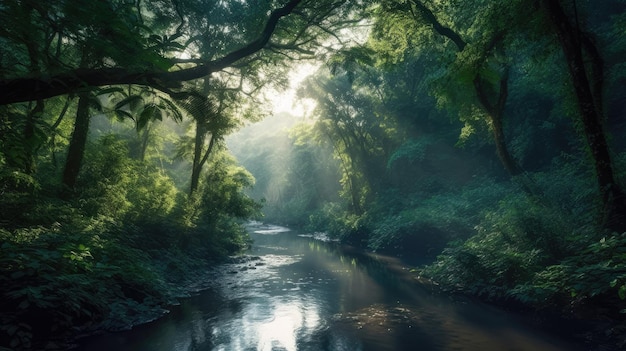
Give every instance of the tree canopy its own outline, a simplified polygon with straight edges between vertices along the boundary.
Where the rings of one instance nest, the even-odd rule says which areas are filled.
[[[312,55],[314,45],[320,45],[318,35],[312,28],[331,31],[336,24],[328,22],[330,17],[339,16],[343,22],[350,20],[343,1],[320,1],[292,0],[281,4],[273,1],[247,2],[166,1],[144,2],[120,1],[102,1],[86,4],[69,1],[54,1],[44,5],[35,1],[11,1],[2,6],[2,20],[6,25],[2,36],[5,53],[2,58],[2,74],[0,82],[1,104],[39,100],[101,86],[132,84],[145,85],[168,92],[180,87],[182,82],[202,78],[236,64],[266,48],[284,54],[290,50]]]
[[[45,348],[50,338],[72,336],[74,330],[115,329],[148,319],[203,270],[251,244],[242,223],[248,220],[265,220],[329,234],[346,244],[430,262],[415,270],[422,278],[451,293],[461,292],[534,310],[554,309],[569,317],[594,308],[594,315],[624,326],[623,304],[626,297],[626,195],[625,93],[626,1],[498,0],[249,0],[93,0],[10,0],[0,3],[0,315],[0,347],[22,350]],[[306,117],[274,112],[267,91],[282,91],[291,85],[290,74],[304,61],[318,68],[298,86],[296,96],[314,106]]]

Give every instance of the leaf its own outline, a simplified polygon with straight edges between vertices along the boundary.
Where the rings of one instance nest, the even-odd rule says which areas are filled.
[[[98,96],[107,94],[111,94],[119,92],[120,93],[124,93],[124,89],[120,87],[107,87],[109,88],[105,88],[97,90],[95,94]]]
[[[149,122],[156,119],[162,120],[161,112],[157,105],[152,104],[148,104],[144,109],[137,120],[136,127],[138,131],[142,130],[147,124]]]
[[[100,100],[96,97],[92,95],[90,95],[88,100],[90,108],[95,110],[99,112],[102,112],[103,108],[101,102],[100,104]]]
[[[131,108],[135,106],[136,102],[137,103],[143,102],[143,98],[141,96],[137,95],[132,95],[130,96],[125,98],[117,103],[114,107],[115,110],[118,110],[127,105],[129,105]]]
[[[622,300],[626,299],[626,284],[619,287],[618,294],[621,300]]]
[[[168,110],[173,114],[172,119],[177,122],[181,122],[183,120],[183,116],[178,106],[168,99],[164,99],[160,100],[163,102],[169,107]]]
[[[115,113],[118,118],[120,121],[124,121],[126,118],[135,120],[134,119],[133,116],[128,112],[124,110],[118,109],[120,110],[115,110]]]

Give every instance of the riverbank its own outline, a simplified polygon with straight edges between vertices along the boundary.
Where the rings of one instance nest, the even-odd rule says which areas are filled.
[[[82,340],[79,351],[160,351],[197,349],[310,350],[364,350],[413,351],[418,344],[428,351],[506,349],[515,343],[518,350],[583,351],[567,341],[528,327],[513,315],[488,305],[453,299],[417,283],[408,266],[398,259],[344,247],[338,243],[320,240],[301,232],[272,232],[261,230],[253,235],[255,241],[246,256],[235,258],[213,270],[207,275],[203,291],[184,300],[165,317],[127,332],[108,334]]]
[[[537,329],[542,330],[569,340],[573,340],[585,346],[585,350],[595,350],[599,351],[620,350],[626,346],[626,323],[622,320],[610,316],[611,311],[606,308],[609,303],[599,304],[600,298],[576,304],[564,305],[538,305],[524,302],[502,295],[490,295],[478,294],[474,291],[458,286],[449,286],[441,284],[423,275],[423,266],[429,264],[421,262],[415,265],[416,258],[405,260],[406,251],[399,257],[392,252],[378,253],[368,250],[348,245],[344,245],[345,250],[353,255],[365,257],[381,263],[398,278],[411,283],[434,294],[444,295],[458,304],[471,303],[478,303],[510,313],[524,323]]]
[[[459,193],[441,194],[426,201],[416,203],[414,210],[401,212],[399,216],[392,216],[386,211],[370,211],[360,217],[341,216],[331,233],[346,243],[395,255],[406,255],[408,251],[431,256],[434,261],[415,264],[415,275],[443,293],[461,296],[486,302],[504,309],[526,314],[549,325],[551,320],[563,320],[583,344],[618,350],[626,345],[626,233],[610,232],[599,227],[589,218],[570,211],[543,197],[540,202],[522,193],[510,192],[510,186],[500,184],[500,191],[492,184],[486,183]],[[575,212],[588,214],[593,212],[577,208]],[[585,205],[578,200],[563,203]],[[489,200],[483,194],[493,194]]]
[[[485,235],[481,233],[461,244],[457,244],[445,250],[434,264],[416,268],[416,275],[436,286],[444,293],[476,299],[510,311],[523,314],[544,328],[555,328],[574,336],[592,350],[612,350],[623,349],[626,345],[626,316],[623,312],[624,302],[618,293],[617,286],[624,267],[623,257],[614,254],[623,249],[624,235],[613,234],[591,243],[581,251],[561,254],[560,260],[546,261],[545,254],[537,250],[533,252],[515,252],[510,242],[503,242],[500,249],[494,249],[492,241],[503,240],[500,233]]]
[[[178,304],[182,301],[188,301],[190,296],[202,295],[206,289],[213,288],[219,279],[218,285],[232,289],[238,286],[237,295],[242,290],[244,294],[249,284],[263,286],[273,280],[260,278],[259,273],[267,271],[267,258],[262,258],[255,252],[250,252],[243,256],[224,256],[219,260],[207,260],[200,257],[190,257],[181,253],[165,255],[160,249],[161,257],[153,256],[152,267],[153,272],[162,279],[161,299],[149,298],[112,302],[112,310],[118,310],[117,316],[112,314],[98,324],[92,324],[73,329],[71,337],[59,338],[39,349],[66,349],[73,345],[86,337],[113,331],[127,330],[142,325],[141,329],[145,329],[146,323],[159,319],[158,324],[168,315],[168,310],[179,309]],[[340,277],[346,268],[357,267],[367,262],[367,269],[376,271],[387,279],[402,281],[427,295],[439,296],[453,305],[460,306],[482,304],[481,310],[500,310],[509,312],[511,317],[538,330],[543,329],[568,340],[574,337],[583,345],[592,346],[591,350],[611,350],[610,345],[597,338],[600,330],[590,334],[578,333],[585,328],[574,320],[555,313],[551,314],[545,309],[537,312],[530,307],[494,300],[490,301],[465,292],[461,289],[449,289],[432,281],[420,276],[414,262],[408,263],[405,258],[400,258],[335,243],[331,243],[311,235],[290,233],[285,230],[277,233],[274,228],[266,226],[257,228],[264,248],[274,250],[278,255],[283,253],[284,238],[274,245],[266,240],[271,237],[281,237],[278,233],[284,232],[287,238],[291,235],[312,240],[307,244],[303,241],[304,248],[308,251],[324,252],[324,259],[319,263],[331,270],[333,276]],[[375,317],[385,317],[385,308],[390,308],[388,318],[395,320],[414,319],[417,324],[419,315],[411,312],[403,305],[388,306],[384,304],[377,303],[370,308],[375,308]],[[351,320],[366,326],[377,324],[364,317],[370,310],[366,308],[359,312],[348,312],[342,315],[337,322],[347,327],[352,325]],[[366,291],[373,296],[377,295],[376,289],[357,287],[357,291]],[[214,266],[225,262],[225,271],[215,271]],[[301,292],[304,287],[295,282],[288,290],[293,288]],[[340,255],[341,267],[331,263],[337,259],[334,255]],[[297,262],[302,255],[296,251],[296,256],[288,262]],[[248,275],[251,281],[242,285]],[[372,332],[380,331],[377,326]],[[324,279],[325,284],[332,281]],[[351,279],[351,285],[356,281]]]
[[[106,221],[100,222],[90,219],[86,223],[46,228],[23,229],[14,232],[0,231],[2,254],[0,258],[0,296],[4,297],[0,304],[0,350],[63,350],[71,348],[77,338],[102,332],[126,330],[162,317],[180,299],[196,292],[194,284],[201,279],[208,269],[242,248],[247,239],[240,237],[244,231],[234,231],[228,235],[206,232],[199,233],[189,232],[181,235],[180,228],[172,224],[137,227]]]

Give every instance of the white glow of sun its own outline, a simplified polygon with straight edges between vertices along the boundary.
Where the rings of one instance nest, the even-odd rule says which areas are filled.
[[[300,117],[308,115],[316,105],[312,100],[306,99],[299,99],[296,95],[297,90],[300,85],[306,78],[314,73],[318,70],[319,66],[308,63],[304,63],[293,67],[289,74],[289,87],[284,91],[272,91],[267,93],[267,97],[273,105],[273,113],[288,112],[295,116]]]

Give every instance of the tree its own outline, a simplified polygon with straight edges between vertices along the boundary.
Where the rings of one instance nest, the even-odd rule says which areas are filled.
[[[304,95],[317,101],[316,114],[318,118],[315,128],[322,138],[327,138],[333,146],[335,156],[339,159],[342,171],[342,182],[344,194],[349,200],[352,212],[359,215],[364,212],[373,195],[382,189],[383,184],[382,180],[388,155],[394,144],[394,122],[378,111],[375,101],[367,92],[364,85],[358,85],[348,72],[342,69],[337,69],[334,75],[319,77],[315,80],[310,80],[303,91]]]
[[[513,177],[522,174],[522,169],[513,158],[507,146],[505,138],[503,119],[508,95],[509,68],[506,59],[500,59],[504,56],[502,42],[505,37],[505,29],[494,26],[492,22],[481,28],[483,32],[481,38],[475,38],[475,42],[468,42],[457,30],[443,23],[435,12],[425,5],[424,1],[412,0],[399,5],[394,2],[383,2],[383,9],[377,18],[379,28],[383,26],[394,26],[393,21],[385,17],[389,12],[396,16],[412,18],[416,23],[417,31],[424,31],[424,27],[428,28],[450,41],[458,53],[456,56],[457,66],[451,65],[448,70],[457,74],[459,81],[467,80],[471,85],[475,93],[475,98],[484,113],[488,125],[491,131],[497,154],[505,170]],[[486,9],[483,21],[489,21],[492,12],[498,14],[503,12],[496,5]],[[378,30],[379,40],[383,40],[387,32]],[[462,23],[463,18],[454,18]],[[408,33],[409,36],[416,33]]]
[[[75,121],[66,161],[63,173],[62,182],[68,190],[74,189],[84,154],[89,129],[90,115],[89,106],[91,97],[89,92],[86,92],[79,95]]]
[[[620,232],[626,231],[626,195],[616,180],[608,144],[603,127],[604,116],[602,111],[604,82],[604,65],[598,49],[589,35],[581,30],[576,13],[574,12],[575,24],[571,23],[570,18],[563,9],[559,0],[542,0],[541,4],[551,23],[557,37],[565,58],[575,94],[585,137],[593,160],[602,204],[602,222],[607,228]],[[590,64],[584,62],[589,58]]]
[[[244,70],[256,65],[276,64],[284,58],[292,58],[286,53],[293,51],[300,55],[314,55],[312,48],[321,47],[322,41],[341,25],[351,21],[351,13],[345,1],[331,0],[320,2],[308,0],[292,0],[277,6],[271,0],[252,3],[232,3],[216,2],[210,6],[197,0],[175,1],[164,0],[149,2],[101,1],[77,5],[74,0],[64,0],[45,6],[32,1],[10,1],[0,12],[0,18],[15,26],[0,32],[0,40],[6,44],[8,54],[0,57],[0,105],[36,101],[30,112],[25,114],[23,134],[26,141],[35,136],[35,127],[44,107],[44,99],[65,94],[79,95],[76,118],[62,180],[67,189],[73,188],[79,173],[89,130],[90,107],[95,100],[88,95],[97,88],[121,85],[138,85],[162,91],[174,99],[188,96],[182,83],[202,78],[231,67]],[[138,129],[144,133],[143,151],[148,141],[148,118],[158,118],[161,108],[149,103],[137,116],[129,116],[136,120]],[[192,183],[196,183],[203,163],[201,158],[197,160]],[[33,161],[23,163],[23,171],[31,172]],[[22,146],[26,158],[33,158],[33,152]],[[30,64],[21,66],[17,63],[28,56]],[[199,134],[207,134],[200,126]],[[266,47],[267,55],[259,53]],[[18,69],[11,70],[11,65],[17,65]]]
[[[233,116],[228,115],[227,109],[229,104],[235,104],[232,99],[236,96],[226,89],[217,89],[211,86],[210,80],[206,79],[204,82],[204,94],[197,92],[189,94],[184,100],[180,100],[178,103],[193,119],[195,127],[194,134],[192,140],[192,169],[189,193],[191,195],[198,189],[201,173],[204,166],[214,150],[215,145],[231,130],[237,125],[236,120]],[[182,156],[191,148],[182,144],[178,154]]]
[[[61,1],[50,8],[32,1],[26,1],[24,6],[32,6],[37,15],[16,26],[41,33],[49,40],[38,43],[37,50],[51,61],[38,70],[22,69],[12,74],[3,74],[0,78],[0,105],[39,100],[101,86],[134,84],[150,86],[169,93],[183,82],[202,78],[235,64],[242,59],[254,55],[264,48],[283,53],[290,50],[311,55],[312,51],[306,49],[319,45],[336,27],[326,19],[334,17],[344,24],[350,15],[345,1],[292,0],[274,8],[271,1],[259,3],[263,11],[250,4],[227,4],[219,1],[209,6],[193,1],[117,2],[113,1],[93,2],[86,6],[69,1]],[[209,43],[216,44],[210,56],[203,56],[205,33],[198,33],[203,28],[192,28],[189,23],[203,23],[207,8],[224,12],[237,5],[244,6],[244,20],[212,28],[223,36]],[[57,62],[51,53],[74,53],[81,50],[81,45],[90,45],[97,49],[93,54],[102,60],[98,66],[84,67],[72,62]],[[21,53],[20,45],[31,40],[4,32],[3,41],[11,45],[11,60],[18,60]],[[199,57],[184,58],[176,57],[186,50]],[[183,12],[182,6],[197,9],[197,13]],[[12,11],[2,11],[2,18],[13,16]],[[237,32],[231,29],[243,27],[237,24],[245,24],[245,30]],[[8,8],[22,6],[13,0]],[[281,26],[281,18],[296,17],[285,20],[286,26]],[[64,43],[77,43],[69,48]],[[277,40],[270,41],[278,31]],[[201,16],[190,19],[191,14]]]

